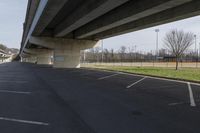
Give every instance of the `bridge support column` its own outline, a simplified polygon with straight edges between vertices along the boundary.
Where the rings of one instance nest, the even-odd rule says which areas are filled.
[[[53,49],[53,56],[54,60],[53,67],[58,68],[79,68],[80,66],[80,51],[86,49],[94,47],[98,42],[99,41],[88,40],[84,40],[68,39],[58,38],[40,37],[30,37],[29,42],[36,45],[50,49]],[[46,64],[48,62],[47,60]],[[45,59],[47,59],[46,57]]]
[[[28,63],[28,58],[24,58],[24,62]]]
[[[53,52],[47,52],[49,53],[38,54],[37,57],[37,64],[45,65],[46,63],[46,65],[51,64],[52,64],[52,60],[51,59],[53,54],[51,53]]]
[[[52,64],[51,58],[53,57],[53,50],[49,49],[24,49],[25,52],[30,54],[30,57],[28,57],[28,62],[40,64]]]
[[[86,49],[94,47],[97,43],[96,41],[92,41],[76,40],[71,40],[64,42],[67,43],[56,47],[55,46],[54,53],[54,62],[53,67],[58,68],[80,68],[80,51]]]
[[[26,57],[22,59],[22,62],[24,62],[28,63],[28,57]]]
[[[37,59],[35,56],[31,56],[27,58],[27,62],[31,63],[35,63]]]
[[[57,68],[80,68],[80,48],[77,46],[71,46],[73,45],[67,47],[69,48],[66,48],[66,47],[62,49],[55,49],[54,52],[54,62],[53,66]]]

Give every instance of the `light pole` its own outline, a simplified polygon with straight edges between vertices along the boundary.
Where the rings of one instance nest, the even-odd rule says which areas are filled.
[[[135,54],[135,61],[137,64],[137,45],[134,46]]]
[[[200,56],[200,42],[199,44],[199,58]]]
[[[200,42],[199,45],[199,52],[198,57],[198,61],[199,63],[200,53]]]
[[[198,36],[194,35],[195,43],[195,51],[194,55],[195,53],[196,66],[196,68],[198,64],[197,63],[197,58],[198,54],[197,49],[197,37]]]
[[[197,36],[195,35],[194,34],[195,42],[195,56],[197,52],[197,42],[196,39],[197,41]]]
[[[156,59],[157,61],[158,51],[158,34],[160,30],[159,29],[155,29],[156,35],[156,57],[155,55]]]
[[[104,56],[103,48],[104,50],[103,44],[103,40],[102,38],[101,45],[101,50],[102,48],[101,52],[102,50],[101,57],[102,55],[101,59],[102,57],[102,64],[104,59],[103,60]]]
[[[84,60],[84,65],[86,60],[86,55],[85,50],[83,50],[84,58],[83,56]]]

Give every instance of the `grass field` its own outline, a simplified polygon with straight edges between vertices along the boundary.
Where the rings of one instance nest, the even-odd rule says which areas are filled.
[[[150,75],[155,76],[171,78],[176,79],[184,80],[188,80],[198,82],[200,82],[200,69],[190,68],[180,68],[179,70],[175,70],[174,68],[152,67],[132,67],[122,66],[118,66],[112,67],[114,66],[108,66],[96,65],[92,67],[103,69],[118,71],[133,73],[138,74]]]

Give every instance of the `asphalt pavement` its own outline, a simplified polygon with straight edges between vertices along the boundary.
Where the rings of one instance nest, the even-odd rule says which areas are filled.
[[[0,132],[3,133],[200,133],[199,125],[200,121],[200,85],[186,82],[178,82],[169,80],[122,73],[87,69],[59,69],[44,65],[39,65],[15,62],[11,63],[0,64]]]

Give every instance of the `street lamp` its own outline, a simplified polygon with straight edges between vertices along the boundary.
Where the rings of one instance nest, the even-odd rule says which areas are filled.
[[[103,40],[102,38],[101,45],[101,50],[102,48],[101,52],[102,51],[101,55],[102,53],[101,57],[102,55],[101,59],[102,57],[102,64],[103,62],[104,55],[103,48],[104,48],[103,45]]]
[[[199,58],[200,56],[200,42],[199,44]]]
[[[197,58],[198,54],[197,49],[197,37],[198,36],[194,35],[195,43],[195,51],[194,55],[195,53],[196,66],[196,68],[198,64],[197,63]]]
[[[85,50],[83,50],[84,57],[83,58],[85,64],[86,59],[86,55]]]
[[[199,63],[200,53],[200,42],[199,45],[199,52],[198,57],[198,61]]]
[[[196,39],[197,41],[197,36],[195,35],[194,34],[195,42],[195,55],[197,51],[197,42]]]
[[[158,52],[158,34],[160,30],[159,29],[155,29],[156,35],[156,58],[157,60]]]

